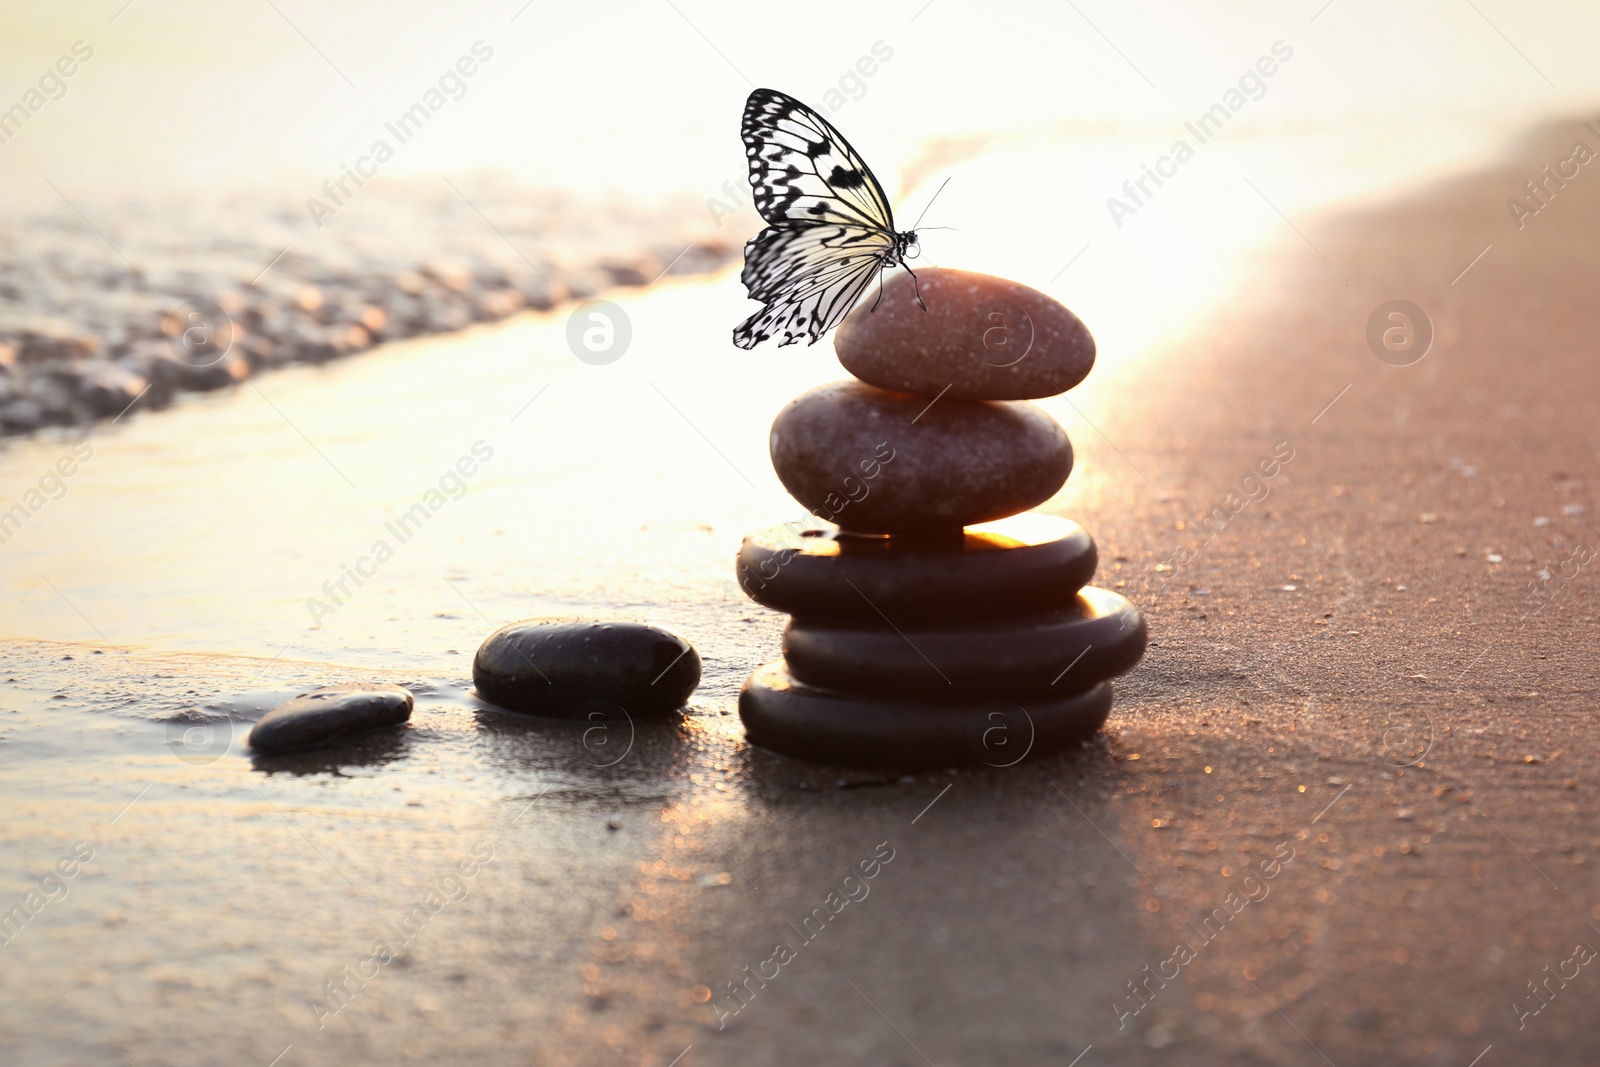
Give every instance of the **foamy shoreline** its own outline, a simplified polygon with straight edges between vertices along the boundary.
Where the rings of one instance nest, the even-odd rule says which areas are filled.
[[[280,200],[238,190],[198,202],[191,192],[112,204],[90,202],[63,188],[58,209],[0,223],[0,435],[116,418],[131,407],[162,407],[178,393],[226,387],[273,367],[330,360],[390,340],[452,331],[528,309],[544,309],[613,288],[713,270],[738,253],[739,241],[711,227],[701,206],[691,202],[642,207],[517,188],[504,180],[409,180],[370,185],[322,230]]]

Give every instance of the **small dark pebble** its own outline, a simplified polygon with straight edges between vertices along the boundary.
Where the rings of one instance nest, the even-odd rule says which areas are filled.
[[[472,674],[480,697],[508,710],[553,717],[584,718],[592,711],[619,708],[631,715],[658,715],[683,707],[701,679],[701,658],[689,643],[667,630],[646,624],[618,621],[535,619],[509,625],[495,632],[477,649]]]
[[[350,685],[323,688],[294,698],[269,712],[252,729],[247,743],[260,752],[274,753],[314,747],[330,741],[405,722],[411,715],[414,699],[410,692],[398,686],[382,685],[366,686]]]

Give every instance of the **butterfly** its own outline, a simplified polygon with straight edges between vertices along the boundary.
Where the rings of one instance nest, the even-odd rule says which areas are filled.
[[[756,210],[769,225],[746,244],[742,280],[749,296],[766,306],[733,330],[734,344],[746,350],[781,333],[780,347],[804,338],[809,345],[840,322],[882,270],[905,263],[919,247],[915,230],[895,231],[890,204],[875,176],[836,128],[809,106],[777,90],[755,89],[748,98],[741,125]]]

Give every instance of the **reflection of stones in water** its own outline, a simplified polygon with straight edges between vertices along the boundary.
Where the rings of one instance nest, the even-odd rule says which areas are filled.
[[[515,775],[557,773],[581,779],[591,776],[609,790],[618,778],[671,778],[687,761],[687,736],[682,715],[630,717],[617,705],[596,701],[595,707],[584,710],[584,717],[596,712],[596,717],[551,718],[509,712],[487,705],[477,707],[475,717],[484,754],[501,769]]]
[[[579,710],[578,717],[584,725],[580,741],[583,758],[597,767],[609,767],[625,759],[632,749],[635,735],[632,718],[619,706],[605,701],[593,700],[585,703]]]
[[[378,768],[410,756],[411,731],[403,724],[341,740],[319,748],[278,754],[252,753],[252,769],[270,774],[285,773],[297,776],[340,773],[346,768]]]
[[[1385,762],[1398,767],[1409,767],[1418,763],[1430,752],[1434,738],[1434,732],[1431,714],[1425,709],[1420,709],[1408,718],[1398,720],[1392,716],[1386,723],[1379,741],[1379,757]]]

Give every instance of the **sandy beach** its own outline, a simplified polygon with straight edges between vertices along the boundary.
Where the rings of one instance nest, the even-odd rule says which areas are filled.
[[[1594,491],[1594,249],[1600,182],[1583,170],[1519,226],[1506,201],[1591,134],[1579,117],[1513,145],[1504,163],[1371,208],[1296,218],[1245,264],[1243,286],[1163,344],[1104,363],[1071,397],[1043,402],[1073,437],[1078,469],[1050,506],[1095,531],[1100,578],[1144,609],[1152,643],[1094,744],[1016,767],[898,775],[814,768],[749,748],[733,710],[743,676],[776,654],[782,618],[728,593],[732,556],[744,531],[798,517],[765,463],[765,426],[785,397],[840,373],[821,349],[745,377],[671,355],[723,335],[740,295],[729,272],[612,297],[634,320],[639,357],[599,369],[569,359],[560,309],[273,377],[98,434],[70,487],[9,544],[0,674],[5,911],[25,905],[0,946],[0,1058],[26,1064],[152,1063],[1021,1064],[1590,1063],[1600,1050],[1583,947],[1600,945],[1600,806],[1594,798]],[[513,618],[601,609],[658,620],[697,643],[706,675],[683,720],[606,737],[494,710],[472,696],[465,661],[481,636]],[[349,679],[405,683],[418,697],[410,728],[323,753],[253,760],[237,741],[269,707],[301,690]],[[314,631],[304,605],[362,537],[481,436],[498,459],[382,579]],[[1419,360],[1368,346],[1369,319],[1395,299],[1424,310],[1433,340]],[[19,498],[77,438],[61,432],[14,443],[0,469],[2,499]],[[397,428],[371,439],[340,431],[353,397],[384,406]],[[433,345],[472,355],[476,379],[451,385]],[[222,469],[253,485],[251,498],[213,495]],[[174,742],[198,727],[213,740],[180,759]],[[113,532],[86,520],[112,506],[129,518]]]

